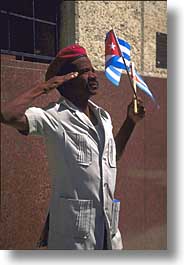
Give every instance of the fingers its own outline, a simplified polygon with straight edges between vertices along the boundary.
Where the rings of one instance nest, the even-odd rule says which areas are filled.
[[[71,73],[61,76],[55,76],[50,79],[49,80],[45,82],[45,89],[47,90],[51,90],[56,88],[61,85],[65,82],[75,78],[78,76],[78,72],[71,72]]]
[[[145,110],[144,106],[138,106],[138,113],[140,117],[144,117],[145,115],[146,110]]]
[[[143,102],[139,102],[138,105],[138,113],[137,113],[140,118],[144,118],[146,110],[145,109],[143,105]]]
[[[143,104],[143,102],[141,98],[137,98],[137,102],[140,104]]]
[[[71,72],[71,73],[64,75],[64,82],[65,82],[72,79],[77,77],[79,73],[77,72]]]
[[[141,98],[136,98],[138,104],[141,105],[143,105],[143,102]],[[135,98],[133,98],[131,103],[129,104],[133,104],[133,103],[135,99]]]
[[[146,110],[143,104],[145,104],[143,102],[139,97],[137,100],[137,106],[138,112],[136,113],[142,117],[144,117]],[[134,105],[134,100],[136,99],[133,99],[131,103],[129,105],[129,109],[132,109],[133,111]]]
[[[145,113],[146,111],[144,107],[143,102],[142,100],[138,98],[137,101],[137,111],[135,114],[134,109],[134,100],[136,99],[131,100],[133,101],[128,105],[128,109],[127,114],[130,119],[134,121],[135,124],[141,120],[145,117]]]
[[[63,83],[75,78],[78,76],[78,72],[72,72],[65,75],[61,76],[56,76],[52,79],[54,79],[53,81],[58,85],[56,86],[63,84]]]

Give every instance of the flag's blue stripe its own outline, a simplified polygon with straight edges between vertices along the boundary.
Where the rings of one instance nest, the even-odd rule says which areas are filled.
[[[118,71],[112,66],[109,66],[111,67],[107,67],[114,73],[115,77],[106,71],[105,72],[106,77],[114,84],[117,86],[119,85],[120,77],[121,77],[121,73]],[[106,69],[107,71],[107,68]],[[116,77],[118,78],[115,78]]]
[[[114,56],[110,58],[106,63],[106,67],[110,65],[114,65],[114,63],[121,57],[117,56]]]
[[[125,64],[124,63],[116,61],[117,62],[114,62],[113,66],[114,66],[123,70],[126,70],[127,67],[128,72],[130,69],[130,67],[126,65],[125,67]]]
[[[130,55],[126,54],[128,53],[122,52],[122,56],[127,60],[130,61]]]
[[[119,82],[113,78],[112,77],[109,73],[105,72],[106,77],[110,80],[108,81],[111,81],[114,85],[119,86]]]
[[[127,69],[126,68],[125,64],[121,62],[116,61],[113,65],[114,66],[123,70]],[[127,66],[127,68],[128,68],[128,67]]]
[[[118,56],[113,56],[113,57],[109,59],[106,63],[106,67],[110,66],[110,65],[114,66],[118,68],[121,68],[122,67],[122,63],[117,61],[120,57]]]
[[[108,67],[112,65],[112,66],[122,69],[126,69],[125,65],[123,64],[125,63],[119,62],[118,63],[117,59],[121,58],[117,56],[116,58],[114,57],[113,57],[107,62],[106,63],[106,67]]]
[[[114,72],[117,76],[121,76],[121,72],[120,72],[117,70],[111,65],[109,67],[113,73]]]
[[[131,47],[129,43],[123,40],[118,38],[118,40],[119,44],[126,47],[127,49],[131,50]]]
[[[147,86],[141,85],[143,84],[136,82],[138,83],[136,83],[138,87],[153,99],[154,102],[155,100],[151,92],[148,88]]]
[[[111,65],[118,68],[125,70],[126,68],[125,64],[121,62],[117,61],[120,57],[118,56],[113,56],[113,57],[109,59],[106,63],[106,68]],[[129,69],[129,67],[127,66],[128,71]]]

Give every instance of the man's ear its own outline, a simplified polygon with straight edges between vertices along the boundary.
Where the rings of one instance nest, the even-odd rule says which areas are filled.
[[[65,88],[64,85],[60,85],[62,86],[57,87],[58,92],[63,96],[64,96],[64,92]]]
[[[60,58],[55,58],[50,64],[48,67],[47,71],[45,75],[45,81],[47,81],[51,78],[57,75],[58,72],[61,67],[61,63]]]

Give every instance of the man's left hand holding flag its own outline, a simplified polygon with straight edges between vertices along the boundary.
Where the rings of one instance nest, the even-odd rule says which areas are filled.
[[[137,113],[135,113],[134,108],[134,98],[132,101],[128,106],[127,111],[127,117],[132,120],[133,123],[135,124],[141,120],[145,117],[145,112],[146,112],[143,101],[139,98],[137,100]]]

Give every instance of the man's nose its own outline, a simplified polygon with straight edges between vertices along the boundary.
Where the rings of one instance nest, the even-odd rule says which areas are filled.
[[[96,73],[91,71],[88,73],[88,78],[91,79],[96,79],[97,77]]]

